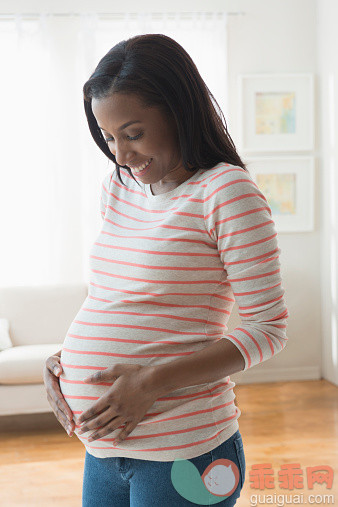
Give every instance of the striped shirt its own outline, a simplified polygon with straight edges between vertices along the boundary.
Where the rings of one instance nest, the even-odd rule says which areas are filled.
[[[176,188],[163,194],[153,195],[150,186],[139,181],[140,187],[122,167],[121,175],[126,186],[121,185],[115,170],[106,175],[102,183],[101,209],[103,226],[90,252],[90,278],[88,295],[67,332],[62,348],[61,363],[64,370],[60,378],[61,391],[74,414],[75,423],[81,413],[93,405],[111,387],[112,381],[93,385],[82,383],[85,377],[118,363],[158,365],[189,355],[222,339],[230,340],[240,351],[245,361],[244,371],[270,358],[286,346],[286,320],[288,316],[282,284],[276,230],[267,200],[246,170],[223,162],[210,169],[200,169]],[[238,421],[241,411],[235,404],[234,383],[228,375],[216,381],[182,388],[158,398],[135,428],[121,443],[114,446],[112,442],[123,426],[92,442],[87,442],[92,430],[77,436],[93,456],[101,458],[118,456],[158,461],[193,458],[211,450],[232,436],[239,428]],[[236,300],[242,323],[228,334],[227,323]]]

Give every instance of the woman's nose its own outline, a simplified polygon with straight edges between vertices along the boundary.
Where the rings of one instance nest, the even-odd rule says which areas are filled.
[[[122,147],[116,146],[114,147],[116,148],[111,150],[113,154],[115,157],[116,161],[119,166],[123,166],[127,165],[129,161],[133,160],[135,157],[135,153],[132,151]]]

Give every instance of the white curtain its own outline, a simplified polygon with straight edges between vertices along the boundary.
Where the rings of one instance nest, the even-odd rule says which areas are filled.
[[[0,218],[1,222],[0,275],[0,286],[88,282],[89,272],[88,261],[89,251],[101,227],[100,204],[101,180],[115,167],[98,148],[90,134],[83,107],[82,88],[99,61],[116,43],[137,34],[162,33],[172,37],[184,47],[197,65],[199,71],[227,118],[227,21],[225,13],[160,14],[117,14],[113,15],[85,14],[60,15],[46,14],[27,16],[4,17],[0,15],[0,47],[1,69],[0,89],[2,102],[0,124],[2,147],[0,153]]]

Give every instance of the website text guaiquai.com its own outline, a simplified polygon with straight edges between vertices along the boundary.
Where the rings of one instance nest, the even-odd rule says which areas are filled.
[[[326,493],[318,491],[313,491],[313,489],[332,489],[334,478],[334,469],[330,466],[322,463],[318,465],[305,467],[305,474],[300,463],[285,463],[281,465],[276,475],[272,463],[252,464],[249,474],[250,488],[260,490],[250,495],[250,507],[256,507],[262,505],[272,505],[278,507],[283,507],[289,505],[335,505],[335,495],[330,492]],[[274,489],[277,481],[280,489],[289,490],[284,493],[276,492],[274,493],[270,492],[262,493],[265,488]],[[309,492],[291,491],[297,489],[303,489],[308,488]]]
[[[302,493],[303,494],[252,494],[250,497],[250,507],[256,507],[260,505],[271,505],[279,507],[283,507],[287,505],[292,505],[290,506],[299,505],[335,505],[335,496],[331,494],[310,494],[306,495]]]

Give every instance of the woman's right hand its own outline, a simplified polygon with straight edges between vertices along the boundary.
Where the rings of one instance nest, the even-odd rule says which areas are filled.
[[[52,408],[57,419],[65,429],[70,437],[72,436],[75,429],[75,423],[73,420],[73,414],[70,408],[66,402],[60,389],[58,377],[59,377],[63,370],[60,364],[61,350],[55,354],[47,358],[43,372],[45,388],[46,388],[48,401]]]

